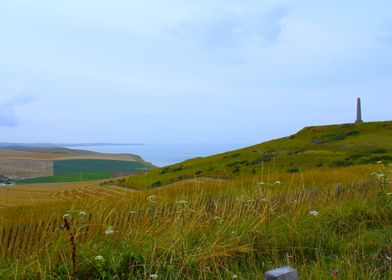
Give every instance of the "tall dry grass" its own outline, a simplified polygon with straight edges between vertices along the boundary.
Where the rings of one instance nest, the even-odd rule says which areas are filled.
[[[9,221],[9,216],[14,217],[13,223],[7,222],[5,233],[13,226],[9,248],[8,237],[1,243],[0,274],[1,278],[58,279],[73,279],[72,254],[76,253],[77,273],[80,279],[202,279],[260,279],[266,270],[283,265],[290,265],[299,269],[301,279],[387,279],[391,277],[392,233],[392,206],[391,185],[384,185],[380,194],[380,178],[369,174],[375,171],[383,172],[381,166],[361,166],[339,169],[327,169],[289,175],[276,173],[264,174],[225,181],[191,180],[157,189],[123,194],[119,196],[99,200],[89,199],[72,202],[63,202],[55,205],[43,203],[34,207],[2,213],[4,221]],[[62,227],[65,213],[70,222],[70,230],[75,233],[75,251],[70,244],[68,231]],[[29,232],[23,225],[32,226],[34,230]],[[18,224],[19,228],[16,235],[15,228]]]

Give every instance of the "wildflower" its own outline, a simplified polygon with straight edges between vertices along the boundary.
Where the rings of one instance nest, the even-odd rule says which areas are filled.
[[[233,274],[232,278],[235,279],[237,279],[238,275],[237,277],[237,274]]]
[[[105,235],[111,235],[115,232],[114,231],[113,227],[110,226],[106,228],[105,231]]]
[[[313,216],[318,216],[319,214],[320,213],[314,210],[311,211],[309,211],[309,214]]]
[[[94,258],[96,262],[97,261],[103,262],[104,260],[103,256],[99,255],[98,255]]]
[[[151,274],[150,277],[150,279],[158,279],[158,274],[154,273],[156,274]]]
[[[152,195],[148,197],[147,196],[147,201],[150,203],[156,203],[157,196],[153,195]]]
[[[338,275],[338,271],[335,267],[331,272],[331,274],[334,278],[335,277]]]
[[[181,205],[185,205],[189,202],[185,200],[180,200],[176,202],[176,204]]]
[[[275,182],[274,181],[274,185],[280,185],[281,183],[279,180]]]

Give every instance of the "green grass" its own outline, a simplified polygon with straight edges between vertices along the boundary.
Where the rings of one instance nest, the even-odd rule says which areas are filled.
[[[60,160],[54,161],[54,176],[64,175],[82,172],[83,173],[88,172],[99,172],[118,173],[122,171],[127,172],[137,172],[141,171],[148,170],[146,164],[139,162],[126,161],[108,160],[79,159],[77,160]]]
[[[133,188],[150,188],[196,177],[231,178],[241,176],[250,176],[258,174],[264,170],[271,170],[288,173],[299,172],[319,168],[331,168],[373,163],[380,161],[392,162],[392,121],[355,124],[349,124],[313,127],[308,127],[291,136],[266,142],[242,149],[208,157],[192,159],[170,166],[153,170],[146,175],[142,174],[128,177],[116,183]]]
[[[76,173],[63,175],[44,177],[35,178],[22,180],[18,181],[18,183],[23,184],[30,184],[49,183],[70,182],[81,182],[88,181],[106,179],[114,177],[111,173],[107,172],[82,172],[80,173]]]

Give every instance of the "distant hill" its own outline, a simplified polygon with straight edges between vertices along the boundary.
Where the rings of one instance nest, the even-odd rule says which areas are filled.
[[[110,178],[113,177],[147,171],[156,168],[152,164],[143,160],[140,156],[131,154],[109,154],[64,148],[41,148],[22,147],[16,148],[0,149],[0,175],[15,179],[25,183],[56,182],[68,182]]]
[[[261,170],[268,171],[275,171],[291,173],[299,172],[315,168],[330,167],[344,167],[354,165],[374,163],[381,161],[392,161],[392,121],[374,122],[365,123],[307,127],[293,135],[241,149],[203,158],[196,158],[177,164],[153,170],[146,175],[136,175],[125,178],[117,183],[127,186],[137,188],[155,187],[179,181],[196,177],[228,178],[258,174]]]

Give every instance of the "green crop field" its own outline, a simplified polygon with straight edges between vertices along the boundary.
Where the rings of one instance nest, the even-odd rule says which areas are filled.
[[[141,162],[106,160],[84,159],[78,159],[76,160],[60,160],[54,161],[54,176],[42,177],[20,180],[19,183],[26,184],[46,183],[65,182],[79,182],[112,178],[117,175],[133,173],[148,170],[145,164]]]
[[[148,170],[145,164],[140,162],[125,161],[107,160],[78,159],[80,160],[58,160],[54,162],[54,174],[55,176],[71,174],[78,173],[96,172],[100,172],[117,173],[122,171],[127,172],[138,172]]]
[[[80,182],[96,180],[112,178],[113,176],[111,173],[107,172],[80,172],[82,173],[77,173],[62,175],[35,178],[22,180],[18,181],[18,183],[25,184],[49,183],[66,182]]]

